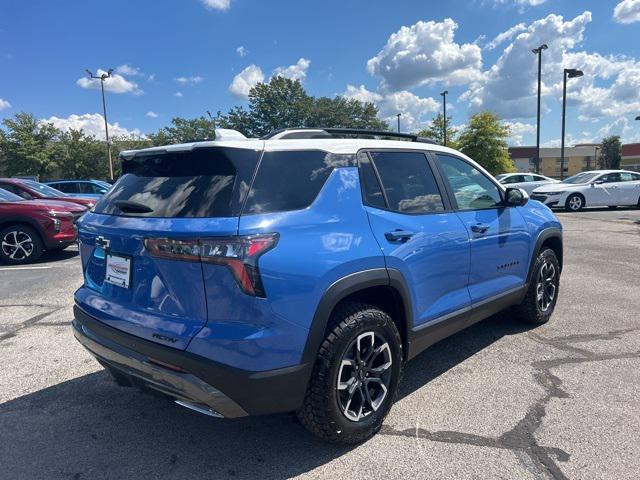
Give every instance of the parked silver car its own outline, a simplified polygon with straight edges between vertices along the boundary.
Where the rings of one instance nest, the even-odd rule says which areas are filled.
[[[507,187],[515,187],[523,189],[530,194],[537,188],[541,186],[554,183],[558,183],[559,181],[539,174],[529,173],[509,173],[497,175],[496,178],[499,182]]]

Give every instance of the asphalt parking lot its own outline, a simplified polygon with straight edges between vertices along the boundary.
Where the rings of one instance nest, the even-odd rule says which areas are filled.
[[[65,251],[29,267],[0,267],[0,477],[9,479],[188,478],[375,478],[636,479],[640,470],[640,210],[622,209],[559,214],[565,229],[565,263],[558,306],[550,324],[536,328],[523,327],[506,311],[431,347],[406,367],[398,400],[379,435],[357,448],[327,445],[308,434],[290,414],[234,420],[213,419],[176,406],[171,401],[115,386],[94,360],[74,341],[69,325],[73,291],[82,281],[77,251]]]

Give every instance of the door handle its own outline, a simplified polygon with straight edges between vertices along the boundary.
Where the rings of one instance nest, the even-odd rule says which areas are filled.
[[[471,226],[471,230],[475,233],[479,234],[483,234],[486,233],[490,226],[486,224],[482,224],[478,223]]]
[[[398,241],[405,241],[412,237],[415,233],[411,231],[403,230],[398,230],[400,229],[385,233],[385,237],[389,242]]]

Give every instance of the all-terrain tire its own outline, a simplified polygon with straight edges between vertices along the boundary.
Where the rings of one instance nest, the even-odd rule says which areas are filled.
[[[302,408],[296,413],[300,421],[311,432],[322,439],[333,443],[354,444],[363,442],[378,432],[395,399],[402,370],[402,344],[398,329],[389,315],[376,307],[361,303],[345,302],[334,311],[328,329],[328,333],[320,348],[304,400]],[[345,372],[341,366],[354,347],[354,342],[368,342],[373,337],[371,350],[383,349],[392,364],[384,371],[388,382],[386,393],[375,411],[371,409],[368,415],[356,421],[348,418],[349,408],[344,409],[344,401],[342,395],[349,394],[350,388],[338,390],[338,383],[344,379]],[[364,390],[362,398],[371,397],[369,390]],[[372,385],[366,377],[361,385]],[[349,380],[357,379],[358,374],[354,374]],[[379,346],[375,347],[377,341]]]
[[[534,265],[530,284],[523,300],[520,304],[514,307],[517,316],[520,321],[531,324],[543,324],[548,322],[553,312],[558,298],[559,290],[560,267],[558,259],[555,253],[552,249],[546,248],[537,257]],[[547,281],[551,274],[553,271],[553,278],[551,282]],[[549,299],[549,292],[553,291],[553,296]]]

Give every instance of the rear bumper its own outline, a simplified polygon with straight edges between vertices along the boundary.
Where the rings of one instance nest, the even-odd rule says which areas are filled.
[[[157,344],[120,331],[93,318],[76,305],[74,311],[73,331],[77,340],[103,364],[137,383],[162,392],[195,409],[207,413],[232,418],[262,414],[293,411],[301,407],[310,373],[310,367],[306,364],[271,371],[253,372],[233,368],[191,353]]]

